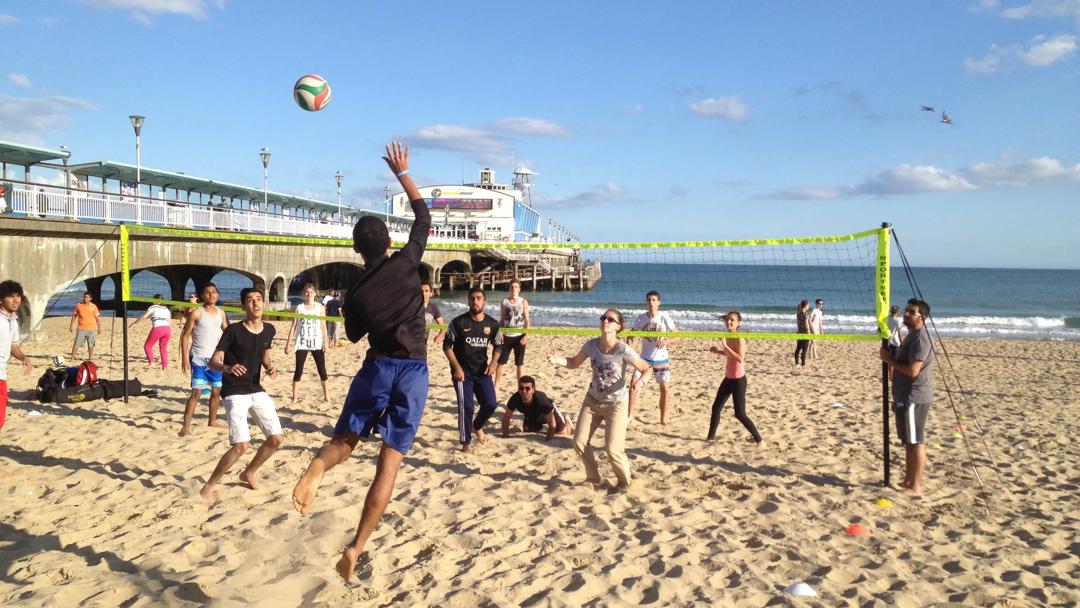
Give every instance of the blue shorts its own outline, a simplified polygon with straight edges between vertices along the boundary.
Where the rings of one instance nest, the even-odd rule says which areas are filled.
[[[384,358],[365,362],[352,382],[341,413],[334,430],[334,436],[354,434],[364,437],[369,436],[372,430],[376,430],[387,445],[403,454],[407,453],[414,440],[426,402],[429,382],[427,361],[423,360],[395,358]]]
[[[222,387],[222,372],[212,370],[207,367],[208,359],[191,357],[191,388],[206,388],[211,387],[218,388]]]

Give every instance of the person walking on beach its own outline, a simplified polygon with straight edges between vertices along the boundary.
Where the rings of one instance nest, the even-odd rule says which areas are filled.
[[[512,350],[514,356],[517,380],[522,377],[527,342],[529,337],[527,333],[514,331],[519,328],[526,329],[532,326],[528,301],[520,295],[521,289],[521,282],[515,278],[510,281],[508,297],[503,299],[500,305],[500,321],[502,345],[494,378],[494,385],[498,388],[503,366],[507,365]]]
[[[584,464],[587,482],[597,484],[602,482],[590,440],[601,424],[605,425],[605,451],[616,476],[618,489],[628,489],[631,478],[631,471],[624,447],[627,426],[629,419],[628,390],[634,388],[652,373],[652,367],[640,358],[637,353],[618,337],[624,326],[623,314],[615,309],[607,309],[600,318],[601,336],[585,342],[577,354],[571,358],[552,356],[548,360],[554,365],[575,369],[589,359],[592,370],[592,378],[581,407],[574,434],[574,448]],[[640,372],[628,384],[626,370],[627,365]]]
[[[160,303],[163,294],[154,294],[155,303],[149,306],[143,315],[132,323],[131,327],[146,319],[150,319],[152,326],[144,343],[144,352],[147,358],[149,367],[154,364],[153,345],[158,344],[162,370],[167,369],[168,363],[168,343],[171,337],[171,311]]]
[[[486,296],[482,288],[474,287],[468,293],[469,310],[451,321],[443,344],[443,351],[450,365],[458,406],[458,423],[460,443],[462,452],[470,451],[474,431],[478,442],[483,443],[486,439],[483,428],[498,406],[492,375],[495,371],[501,346],[498,341],[499,324],[484,312]],[[487,351],[489,344],[494,349],[489,362]],[[474,396],[480,406],[474,416]]]
[[[807,300],[802,300],[797,307],[796,320],[797,334],[810,334],[809,325],[808,313],[809,304]],[[808,348],[810,343],[809,339],[798,339],[796,345],[794,356],[796,365],[805,367]]]
[[[240,479],[252,489],[258,489],[257,471],[282,444],[284,437],[273,401],[260,384],[261,372],[264,368],[270,378],[276,377],[276,371],[270,360],[270,351],[275,333],[274,325],[262,322],[264,300],[262,292],[254,288],[245,288],[239,293],[246,318],[243,322],[234,324],[225,329],[210,362],[210,368],[223,374],[222,396],[228,421],[230,449],[222,456],[200,493],[206,499],[213,499],[216,487],[226,473],[250,447],[249,413],[253,414],[266,438],[246,468],[240,475]]]
[[[390,500],[398,470],[415,437],[426,403],[428,388],[427,342],[418,272],[431,224],[430,212],[409,174],[409,148],[396,142],[386,147],[385,161],[398,180],[408,198],[415,217],[407,244],[391,256],[385,255],[391,242],[386,224],[376,216],[363,216],[356,222],[353,233],[354,249],[363,258],[364,270],[359,279],[347,292],[344,305],[345,327],[349,340],[356,343],[367,334],[369,346],[364,363],[352,382],[331,440],[320,450],[294,488],[292,498],[294,507],[301,513],[308,513],[313,506],[320,481],[327,470],[347,459],[361,438],[377,429],[382,440],[373,481],[369,487],[355,535],[336,565],[336,571],[346,581],[350,580],[363,550]]]
[[[715,346],[710,348],[710,352],[726,357],[725,377],[718,389],[712,408],[707,441],[714,441],[721,412],[728,398],[732,398],[736,417],[751,435],[759,449],[765,449],[765,443],[753,422],[745,412],[746,378],[744,368],[746,350],[745,339],[739,338],[725,338],[719,347]],[[741,314],[737,311],[729,311],[724,319],[729,333],[737,333],[741,324]]]
[[[296,402],[298,389],[307,357],[310,353],[315,362],[321,385],[324,403],[329,401],[327,381],[328,377],[325,360],[325,352],[328,346],[327,326],[323,319],[306,317],[304,318],[294,318],[285,347],[286,357],[295,349],[295,369],[292,382],[292,402]],[[326,311],[324,305],[316,301],[317,291],[313,283],[306,283],[303,287],[304,301],[296,306],[295,311],[298,315],[308,315],[312,317],[325,317]]]
[[[642,345],[641,358],[651,366],[659,388],[660,425],[665,425],[667,421],[668,385],[670,378],[670,363],[667,345],[671,340],[665,337],[643,338]],[[667,332],[676,330],[675,323],[667,313],[660,311],[661,297],[659,291],[649,291],[646,296],[647,311],[637,317],[633,326],[634,331]],[[639,389],[632,387],[629,393],[628,415],[632,417],[638,396]],[[632,344],[632,338],[628,338],[627,343]],[[640,373],[635,371],[635,378]],[[642,383],[635,385],[640,387]]]
[[[927,416],[933,401],[932,368],[935,359],[932,341],[924,324],[930,313],[930,305],[920,299],[911,299],[906,305],[903,314],[903,321],[908,333],[894,355],[888,348],[882,348],[878,356],[887,364],[894,375],[892,386],[893,404],[899,438],[905,447],[905,477],[901,485],[906,495],[921,497],[924,471],[927,460],[925,442],[925,428]]]
[[[823,313],[822,308],[824,303],[822,299],[815,300],[815,307],[811,312],[808,320],[808,324],[809,333],[819,335],[824,334],[823,319]],[[818,355],[817,348],[817,340],[813,340],[810,344],[809,352],[812,359],[816,359]]]
[[[180,436],[187,436],[191,431],[191,425],[195,409],[204,390],[209,391],[208,426],[222,427],[224,425],[216,419],[221,398],[222,374],[208,367],[210,360],[228,322],[225,312],[217,308],[216,304],[219,298],[219,293],[215,284],[209,281],[200,290],[201,307],[195,308],[188,318],[181,335],[179,356],[184,374],[190,373],[191,383],[191,392],[186,403]]]
[[[421,290],[423,301],[423,308],[425,320],[425,324],[433,324],[445,325],[445,320],[440,311],[436,303],[432,301],[433,289],[430,283],[425,282],[421,284]],[[436,344],[441,343],[445,336],[446,330],[441,328],[437,333],[433,341]]]
[[[571,436],[573,432],[573,426],[567,418],[544,392],[537,391],[535,379],[531,376],[525,375],[518,380],[518,391],[513,394],[507,402],[502,422],[502,437],[508,437],[512,418],[515,411],[520,411],[524,418],[522,428],[522,432],[539,432],[547,426],[546,437],[549,441],[555,436]]]
[[[17,311],[21,305],[24,297],[24,292],[22,287],[18,282],[11,280],[0,281],[0,431],[5,423],[8,397],[7,370],[9,358],[13,357],[21,362],[24,372],[29,373],[33,370],[29,357],[22,352]]]
[[[99,325],[100,311],[93,302],[91,293],[85,292],[81,303],[77,304],[69,324],[69,332],[75,331],[75,338],[70,357],[71,361],[76,361],[77,353],[81,344],[85,343],[87,347],[87,360],[93,360],[93,356],[97,333]],[[79,327],[76,331],[76,322]]]
[[[327,327],[328,333],[328,347],[340,346],[343,339],[342,321],[337,320],[328,321]],[[335,319],[341,317],[342,304],[340,291],[335,290],[332,297],[325,305],[326,315]]]

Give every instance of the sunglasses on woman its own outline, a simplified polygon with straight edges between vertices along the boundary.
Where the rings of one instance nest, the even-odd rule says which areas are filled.
[[[600,321],[603,322],[607,322],[619,324],[620,322],[617,318],[610,316],[605,315],[600,317]]]

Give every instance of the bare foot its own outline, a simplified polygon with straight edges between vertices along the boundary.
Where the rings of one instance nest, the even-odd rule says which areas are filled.
[[[293,507],[302,514],[308,513],[313,505],[322,476],[321,474],[315,473],[308,471],[303,475],[294,488],[292,496]]]
[[[254,490],[258,490],[258,484],[256,476],[252,473],[251,473],[246,469],[239,474],[241,481]]]
[[[905,487],[903,491],[904,494],[909,497],[917,498],[922,497],[921,490],[913,487]]]
[[[337,572],[345,582],[350,582],[355,568],[359,552],[349,545],[343,552],[341,557],[335,567]]]
[[[466,453],[468,453],[472,451],[471,445],[469,444],[461,444],[461,449],[460,447],[461,452]]]
[[[486,442],[487,437],[483,430],[475,430],[475,435],[477,442],[482,444]]]
[[[200,494],[203,499],[210,501],[216,500],[215,489],[217,485],[207,484],[200,490]]]
[[[227,428],[228,426],[227,424],[219,420],[208,421],[208,426],[218,428]]]
[[[181,431],[178,433],[179,437],[184,437],[192,433],[190,427],[184,426],[186,427],[182,427]]]

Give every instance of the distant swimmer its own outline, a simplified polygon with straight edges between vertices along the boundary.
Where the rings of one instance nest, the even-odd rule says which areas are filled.
[[[945,110],[944,112],[943,110],[942,113],[941,118],[939,122],[950,125],[954,123]]]
[[[934,107],[925,105],[921,105],[921,111],[934,112],[936,111]]]

